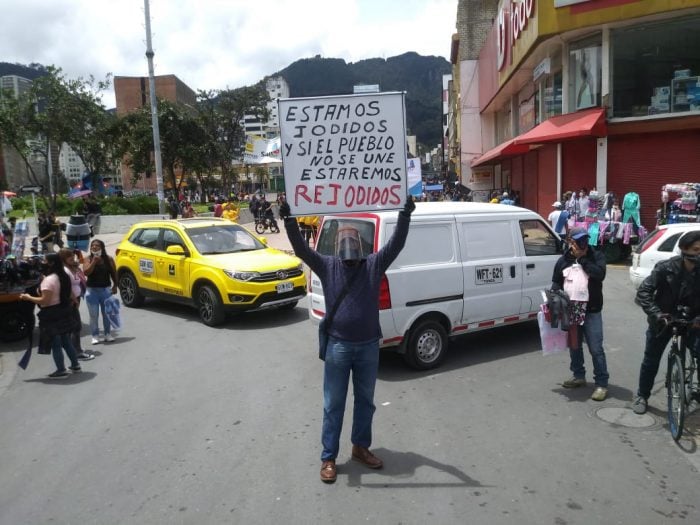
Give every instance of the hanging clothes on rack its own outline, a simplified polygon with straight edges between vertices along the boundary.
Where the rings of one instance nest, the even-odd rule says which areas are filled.
[[[622,222],[626,224],[631,217],[637,227],[641,226],[640,213],[640,209],[641,207],[639,195],[634,192],[628,192],[623,199],[623,218]]]

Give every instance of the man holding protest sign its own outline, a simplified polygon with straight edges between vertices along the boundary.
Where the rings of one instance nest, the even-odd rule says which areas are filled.
[[[352,459],[376,470],[384,465],[369,449],[372,439],[372,421],[375,410],[374,393],[378,369],[379,343],[382,336],[379,319],[379,293],[382,276],[403,249],[415,205],[408,193],[404,94],[396,92],[279,100],[281,150],[288,200],[280,205],[280,216],[284,217],[287,234],[296,255],[306,263],[322,282],[326,312],[319,328],[319,357],[324,360],[324,412],[322,428],[321,480],[329,484],[337,480],[336,464],[350,375],[352,371],[354,402],[352,433]],[[339,228],[336,234],[333,254],[323,255],[309,248],[301,236],[295,216],[334,214],[349,212],[401,209],[395,231],[384,247],[375,253],[366,253],[359,231],[350,225]]]
[[[322,430],[321,481],[328,483],[335,482],[337,475],[335,462],[338,452],[350,374],[352,370],[354,402],[352,433],[352,458],[373,469],[381,468],[384,463],[369,450],[372,438],[372,420],[375,409],[374,392],[378,369],[380,331],[379,318],[379,289],[382,276],[403,248],[408,234],[411,214],[416,207],[410,195],[399,215],[397,226],[388,243],[376,253],[364,254],[358,230],[349,227],[339,229],[336,237],[335,256],[322,255],[308,247],[300,234],[296,220],[292,218],[289,204],[285,202],[280,207],[280,214],[285,217],[285,227],[296,256],[302,259],[321,280],[327,312],[334,312],[331,326],[326,327],[328,334],[324,365],[324,412]]]

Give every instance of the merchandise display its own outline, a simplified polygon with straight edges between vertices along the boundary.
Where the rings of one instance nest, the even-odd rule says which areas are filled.
[[[689,223],[700,222],[700,207],[698,204],[698,195],[700,192],[700,183],[673,183],[662,186],[661,199],[661,206],[657,211],[657,225],[679,223]]]

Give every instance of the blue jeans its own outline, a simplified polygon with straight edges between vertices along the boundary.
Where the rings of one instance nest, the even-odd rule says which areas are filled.
[[[65,366],[63,352],[64,348],[73,367],[78,367],[79,365],[75,349],[72,344],[71,339],[71,333],[64,333],[53,337],[52,342],[52,356],[56,365],[57,370],[61,371],[65,371]]]
[[[639,381],[639,385],[637,395],[647,399],[650,397],[653,386],[664,351],[670,340],[672,335],[672,330],[668,328],[660,331],[655,330],[648,328],[646,332],[646,341],[644,355],[640,370]],[[689,330],[686,342],[687,346],[692,350],[695,355],[700,355],[700,338],[697,330]]]
[[[110,287],[101,288],[87,287],[86,301],[88,308],[90,320],[90,327],[92,336],[96,338],[99,334],[98,319],[100,310],[102,314],[104,333],[106,335],[110,334],[111,326],[105,312],[105,301],[112,295]]]
[[[603,333],[602,312],[595,313],[586,313],[584,325],[578,327],[578,334],[579,348],[570,348],[570,368],[575,378],[585,378],[584,354],[582,348],[583,337],[585,338],[593,363],[595,385],[602,387],[607,388],[609,376],[607,369],[606,358],[603,346]]]
[[[322,429],[322,443],[323,449],[321,460],[334,460],[338,454],[350,374],[352,370],[354,403],[351,441],[355,445],[369,449],[372,439],[372,421],[375,408],[373,399],[378,370],[379,350],[378,339],[359,343],[345,341],[329,336],[324,366],[324,411]]]

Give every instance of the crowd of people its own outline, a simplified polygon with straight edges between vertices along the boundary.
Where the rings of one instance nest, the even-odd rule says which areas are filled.
[[[107,254],[104,243],[98,239],[93,239],[90,244],[89,253],[85,258],[81,251],[62,248],[57,252],[50,251],[44,254],[43,276],[36,293],[21,293],[18,300],[30,302],[40,307],[37,315],[39,322],[39,353],[52,353],[56,370],[47,376],[52,379],[64,379],[72,373],[82,372],[80,361],[89,361],[95,358],[95,354],[81,345],[82,324],[79,307],[83,297],[88,306],[91,341],[92,345],[115,340],[112,324],[106,312],[107,301],[117,292],[116,266],[113,258]],[[65,363],[64,352],[68,357],[70,365],[67,370]],[[99,328],[100,314],[102,318],[103,333]]]

